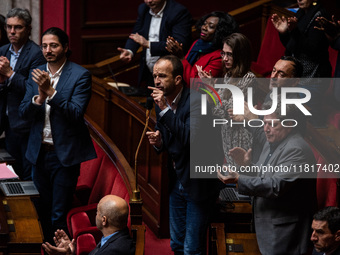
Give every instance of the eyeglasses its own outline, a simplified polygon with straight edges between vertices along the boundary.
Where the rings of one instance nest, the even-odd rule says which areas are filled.
[[[41,45],[41,49],[44,50],[48,49],[46,48],[49,47],[51,48],[49,49],[53,49],[53,50],[58,48],[60,45],[61,44],[52,43],[50,44],[45,44]]]
[[[21,25],[9,25],[7,24],[4,26],[7,31],[11,31],[13,29],[16,31],[20,31],[25,27]]]
[[[229,59],[233,58],[233,54],[231,52],[227,52],[221,51],[220,54],[222,58],[223,59],[226,55]]]

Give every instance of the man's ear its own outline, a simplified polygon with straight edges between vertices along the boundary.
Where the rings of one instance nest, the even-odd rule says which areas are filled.
[[[69,49],[69,45],[66,43],[64,47],[65,54],[66,53],[67,53]]]
[[[183,80],[182,76],[178,75],[175,77],[175,81],[176,85],[179,85],[182,81]]]
[[[108,221],[107,222],[107,217],[106,216],[102,216],[102,225],[105,226],[107,225]]]
[[[340,230],[338,230],[335,234],[335,240],[336,242],[340,242]]]

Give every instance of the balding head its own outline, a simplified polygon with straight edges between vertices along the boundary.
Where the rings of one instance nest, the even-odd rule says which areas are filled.
[[[97,210],[96,222],[97,226],[100,230],[109,229],[114,230],[114,232],[125,228],[127,225],[129,210],[128,205],[125,200],[117,196],[113,195],[107,195],[101,199],[98,205]]]

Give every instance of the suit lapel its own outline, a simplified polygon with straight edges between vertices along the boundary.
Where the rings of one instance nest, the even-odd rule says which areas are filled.
[[[190,90],[185,86],[183,86],[182,94],[179,102],[177,107],[176,114],[178,111],[178,109],[180,109],[184,106],[188,96],[189,96],[190,92],[189,94]]]
[[[111,243],[118,239],[124,232],[125,231],[120,231],[114,235],[110,238],[105,243],[102,247],[98,247],[97,245],[98,248],[96,252],[96,253],[101,254],[105,254],[105,250],[110,244]]]
[[[20,54],[17,62],[15,66],[14,71],[16,71],[20,69],[22,64],[24,63],[22,62],[26,59],[27,53],[28,55],[31,47],[31,41],[29,40],[24,46],[21,53]],[[10,55],[10,52],[9,53]]]
[[[67,82],[67,81],[69,78],[71,74],[70,65],[70,63],[67,59],[67,62],[66,62],[59,80],[56,88],[59,92],[62,91],[63,87],[66,86]]]
[[[169,5],[171,5],[170,1],[166,1],[166,5],[163,11],[163,15],[161,23],[160,32],[159,39],[160,41],[164,38],[162,37],[163,33],[161,32],[166,31],[165,29],[165,24],[168,19],[167,17],[169,13],[168,9],[170,8]]]

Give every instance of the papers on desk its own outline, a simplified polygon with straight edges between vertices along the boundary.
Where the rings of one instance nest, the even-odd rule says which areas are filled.
[[[117,82],[108,82],[107,84],[118,90],[119,90],[120,87],[130,87],[130,85],[125,83]]]
[[[3,164],[0,164],[0,181],[9,180],[17,180],[19,179],[18,175],[14,172],[13,168],[9,165],[6,165],[5,163],[1,163]]]

